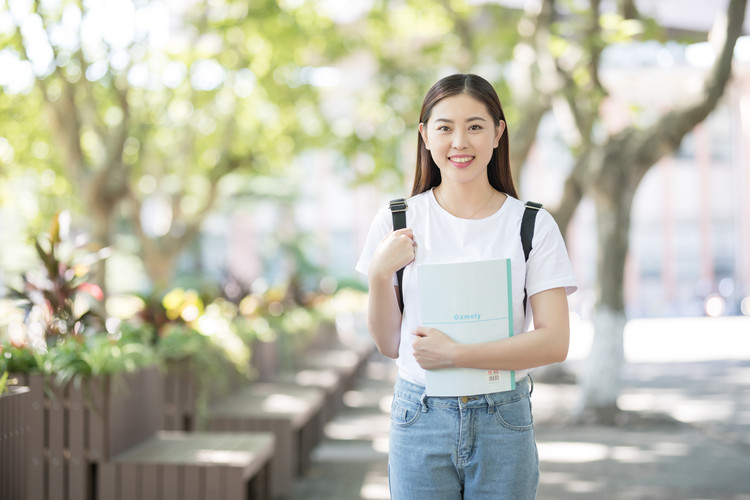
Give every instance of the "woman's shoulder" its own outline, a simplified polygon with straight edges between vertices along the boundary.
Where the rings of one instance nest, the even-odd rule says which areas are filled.
[[[427,191],[414,195],[406,199],[407,205],[409,206],[413,205],[416,206],[422,206],[429,203],[430,196],[431,194],[431,190],[427,190]]]

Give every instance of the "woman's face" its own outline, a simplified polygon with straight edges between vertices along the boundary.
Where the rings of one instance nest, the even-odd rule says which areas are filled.
[[[501,121],[497,128],[486,107],[482,102],[467,94],[458,94],[443,99],[434,106],[427,124],[420,123],[419,130],[427,148],[440,171],[443,181],[463,183],[487,179],[486,170],[492,155],[493,149],[497,147],[505,128],[505,123]]]

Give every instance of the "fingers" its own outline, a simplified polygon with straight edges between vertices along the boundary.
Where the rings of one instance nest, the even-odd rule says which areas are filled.
[[[415,239],[413,233],[412,229],[408,228],[397,230],[393,232],[393,236],[394,240],[408,240],[411,246],[414,253],[412,256],[412,261],[416,253],[416,248],[417,244]]]
[[[394,232],[394,236],[397,237],[402,236],[406,236],[412,239],[413,241],[413,230],[410,228],[402,228],[404,229],[395,230]]]
[[[412,332],[414,336],[422,337],[426,337],[429,329],[427,327],[419,326]]]

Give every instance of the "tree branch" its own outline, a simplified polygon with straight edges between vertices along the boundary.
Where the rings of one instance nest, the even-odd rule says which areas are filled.
[[[52,52],[55,66],[54,73],[58,78],[62,86],[61,96],[55,100],[51,99],[49,88],[45,79],[36,77],[36,83],[40,90],[50,113],[53,136],[67,157],[63,166],[68,170],[71,177],[82,183],[86,181],[87,171],[85,158],[80,143],[80,118],[77,112],[75,101],[75,89],[65,76],[57,63],[59,54],[50,40],[45,18],[39,13],[40,1],[35,0],[33,4],[33,12],[42,20],[48,44]],[[16,35],[19,41],[19,49],[24,60],[30,61],[23,36],[17,24],[16,29]]]
[[[704,82],[703,90],[694,101],[667,113],[653,125],[640,133],[640,146],[637,158],[637,167],[644,174],[647,169],[665,155],[677,148],[685,135],[693,129],[696,124],[704,120],[716,106],[724,91],[731,74],[733,53],[736,41],[742,32],[747,0],[731,0],[726,12],[726,16],[713,26],[715,31],[722,22],[726,23],[725,30],[714,34],[722,37],[721,49],[711,69]]]
[[[529,57],[534,59],[526,62],[516,61],[524,66],[525,80],[526,85],[522,85],[518,92],[517,107],[522,110],[518,122],[509,128],[511,148],[510,159],[512,174],[515,181],[519,182],[521,169],[535,141],[540,121],[550,108],[551,104],[550,95],[557,90],[555,65],[548,51],[551,25],[554,19],[555,0],[544,0],[539,10],[535,13],[527,10],[519,25],[523,40],[519,45],[530,49]],[[530,34],[525,34],[520,25],[532,23],[534,27]]]

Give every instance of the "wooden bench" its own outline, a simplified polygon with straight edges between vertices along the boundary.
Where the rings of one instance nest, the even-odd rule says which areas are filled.
[[[324,393],[321,389],[281,384],[257,383],[237,391],[209,409],[207,427],[209,431],[257,431],[272,432],[276,438],[275,456],[275,465],[273,469],[273,488],[276,495],[285,497],[291,494],[294,478],[307,468],[311,451],[319,441]]]
[[[26,409],[26,417],[29,429],[25,469],[27,480],[27,498],[34,500],[88,499],[101,500],[140,498],[162,498],[164,485],[172,483],[170,477],[184,475],[184,481],[191,481],[194,476],[211,482],[217,474],[233,488],[245,488],[245,496],[228,498],[271,498],[272,488],[269,481],[270,457],[274,451],[274,439],[271,433],[246,433],[231,442],[216,441],[214,435],[175,433],[166,438],[157,433],[162,422],[162,378],[158,367],[150,367],[132,373],[84,379],[81,385],[71,383],[61,386],[40,375],[26,376],[22,379],[30,388]],[[122,467],[110,465],[115,458],[124,456],[141,447],[156,446],[164,456],[179,458],[189,449],[204,450],[201,461],[178,467],[166,459],[163,463],[145,460],[139,463],[135,458]],[[134,475],[142,496],[110,494],[110,488],[120,491],[132,482]],[[236,465],[221,462],[232,456],[244,456],[243,474],[237,479]],[[196,497],[211,500],[223,496],[205,495]],[[260,475],[252,480],[254,471]]]
[[[336,370],[329,368],[323,369],[304,369],[297,371],[285,371],[276,376],[275,383],[311,388],[316,388],[323,391],[324,399],[318,429],[318,441],[323,441],[325,424],[333,418],[341,405],[344,392],[344,383],[340,375]]]
[[[271,479],[274,450],[274,436],[269,433],[189,433],[162,431],[153,437],[118,455],[100,466],[98,482],[98,498],[104,500],[114,499],[171,500],[267,500],[273,498],[273,487]]]
[[[358,376],[362,374],[367,359],[371,351],[354,346],[337,345],[333,345],[328,347],[312,349],[306,351],[304,357],[300,358],[295,365],[296,370],[319,370],[332,369],[341,377],[342,383],[342,389],[344,392],[351,389]]]
[[[368,358],[374,350],[374,346],[371,340],[343,343],[336,338],[328,338],[305,351],[303,356],[296,360],[293,370],[282,372],[276,377],[276,381],[283,383],[290,383],[305,387],[316,387],[325,391],[326,397],[323,412],[323,424],[331,420],[343,404],[344,394],[351,388],[358,376],[362,374]],[[319,429],[322,437],[324,425]]]

